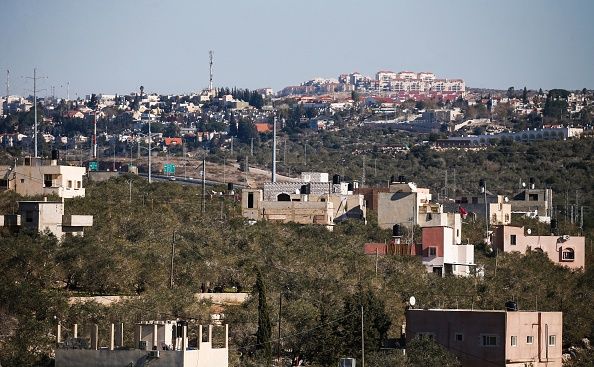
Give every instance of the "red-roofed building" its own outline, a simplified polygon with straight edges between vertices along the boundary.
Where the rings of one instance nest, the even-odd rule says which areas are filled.
[[[258,122],[254,124],[258,133],[266,133],[272,131],[272,126],[266,122]]]
[[[182,145],[182,138],[178,137],[165,137],[164,140],[166,146],[175,145]]]

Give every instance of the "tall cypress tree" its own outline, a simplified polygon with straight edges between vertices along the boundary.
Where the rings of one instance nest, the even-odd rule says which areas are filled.
[[[272,354],[271,349],[271,323],[269,314],[269,310],[266,299],[266,291],[260,270],[257,270],[256,281],[256,291],[258,294],[258,327],[256,335],[257,337],[257,349],[263,350],[267,365],[271,365],[271,358]]]

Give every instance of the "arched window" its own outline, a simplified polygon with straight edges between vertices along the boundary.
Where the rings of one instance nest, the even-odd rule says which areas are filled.
[[[282,193],[277,196],[277,201],[291,201],[290,195],[285,193]]]
[[[565,261],[574,261],[575,259],[575,254],[573,249],[571,248],[564,248],[562,251],[562,260]]]

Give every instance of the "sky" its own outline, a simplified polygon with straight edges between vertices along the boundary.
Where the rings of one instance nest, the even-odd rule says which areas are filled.
[[[53,87],[56,96],[65,98],[69,82],[71,98],[91,93],[120,94],[136,91],[142,84],[149,93],[188,93],[200,90],[208,86],[208,51],[214,51],[214,86],[251,88],[272,87],[275,91],[317,77],[336,78],[339,74],[357,71],[373,77],[378,70],[433,71],[439,77],[464,79],[469,87],[506,89],[510,87],[536,89],[541,88],[594,89],[594,0],[364,0],[235,0],[217,1],[185,0],[0,0],[0,79],[5,85],[6,69],[10,70],[10,94],[31,95],[33,68],[41,78],[38,82],[41,96],[50,95]]]

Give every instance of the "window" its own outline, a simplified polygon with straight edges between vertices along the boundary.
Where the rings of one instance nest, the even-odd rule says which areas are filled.
[[[564,248],[562,251],[562,260],[565,261],[574,261],[575,259],[575,254],[573,249],[571,248]]]
[[[527,336],[526,339],[526,344],[533,344],[534,338],[533,336]]]
[[[290,195],[289,195],[285,193],[282,193],[277,196],[277,201],[291,201]]]
[[[497,346],[497,336],[495,335],[481,335],[481,345],[484,347],[488,347]]]
[[[510,221],[509,214],[505,214],[505,222],[509,222]]]
[[[432,246],[430,247],[428,247],[428,256],[436,256],[437,248]]]
[[[78,189],[82,188],[82,182],[80,181],[76,181],[76,189]]]
[[[68,180],[67,183],[67,188],[70,188],[68,189],[72,188],[72,180]]]
[[[27,223],[31,223],[33,222],[33,218],[34,214],[33,211],[29,210],[27,210],[25,216],[25,220]]]
[[[548,340],[548,345],[551,346],[555,346],[556,344],[556,335],[549,335]]]
[[[52,175],[50,174],[44,174],[44,187],[52,187]]]
[[[253,192],[249,192],[248,195],[247,204],[247,208],[251,208],[250,209],[254,207],[254,194]]]
[[[478,204],[478,197],[472,197],[472,204]]]
[[[529,201],[538,201],[538,194],[529,194]]]
[[[516,235],[511,235],[510,238],[510,245],[516,245],[517,243]]]
[[[461,342],[465,339],[464,338],[462,333],[456,333],[455,336],[455,341],[460,342]]]
[[[511,341],[510,339],[511,345],[512,346],[514,347],[517,346],[517,336],[511,336]]]

